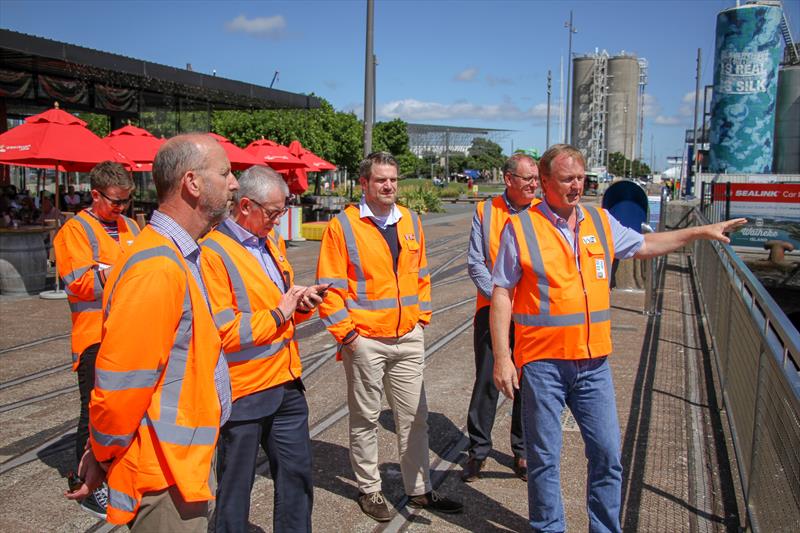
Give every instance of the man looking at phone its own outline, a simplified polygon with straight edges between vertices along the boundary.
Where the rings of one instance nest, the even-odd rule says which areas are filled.
[[[265,167],[251,167],[240,176],[232,217],[224,221],[202,241],[201,269],[209,295],[210,304],[230,372],[233,404],[229,421],[222,427],[218,445],[217,475],[218,483],[215,523],[217,533],[247,531],[251,490],[253,486],[259,443],[267,455],[274,484],[273,532],[310,532],[313,497],[308,412],[301,375],[302,368],[297,344],[294,338],[296,324],[309,318],[325,290],[325,285],[305,287],[293,284],[293,270],[286,257],[285,243],[275,230],[280,218],[287,211],[288,187],[279,174]]]

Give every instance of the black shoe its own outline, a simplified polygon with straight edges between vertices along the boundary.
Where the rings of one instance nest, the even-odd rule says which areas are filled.
[[[516,476],[527,483],[527,462],[525,458],[519,457],[514,458],[513,470]]]
[[[383,494],[381,491],[378,491],[367,494],[360,494],[358,498],[358,502],[361,509],[366,515],[379,522],[388,522],[391,518],[391,514]]]
[[[81,508],[88,513],[100,519],[106,520],[106,510],[108,499],[108,492],[104,484],[95,490],[80,502]]]
[[[484,466],[485,460],[479,459],[473,456],[470,456],[464,466],[461,477],[462,481],[469,483],[475,481],[480,478],[480,473]]]
[[[463,510],[463,504],[449,499],[440,495],[434,490],[423,495],[413,496],[409,497],[408,505],[414,508],[418,508],[449,514],[461,513]]]

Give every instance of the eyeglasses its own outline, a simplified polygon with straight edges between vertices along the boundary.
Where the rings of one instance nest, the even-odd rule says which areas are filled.
[[[275,210],[267,210],[262,204],[255,200],[248,197],[244,197],[259,207],[266,218],[270,220],[273,220],[282,216],[289,211],[289,207],[285,207],[281,209]]]
[[[518,178],[525,183],[528,184],[538,180],[538,176],[536,175],[527,176],[522,176],[517,174],[513,172],[509,172],[509,174]]]
[[[130,197],[123,199],[114,199],[108,196],[99,189],[94,189],[112,205],[118,207],[123,207],[127,205],[131,202],[132,198]]]

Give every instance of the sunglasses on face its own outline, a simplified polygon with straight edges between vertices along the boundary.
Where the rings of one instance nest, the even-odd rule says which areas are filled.
[[[127,205],[131,202],[131,197],[123,199],[114,199],[108,196],[104,193],[98,189],[94,189],[112,205],[118,207],[123,207]]]

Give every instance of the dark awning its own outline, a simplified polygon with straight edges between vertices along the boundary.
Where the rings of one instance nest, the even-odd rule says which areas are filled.
[[[141,94],[161,95],[177,100],[193,102],[199,106],[209,106],[214,109],[247,109],[318,108],[321,101],[316,97],[284,91],[168,66],[7,30],[0,30],[0,96],[21,102],[26,101],[42,103],[52,99],[50,91],[60,83],[64,90],[78,94],[72,107],[103,113],[132,112],[131,106],[110,110],[108,101],[120,100],[124,97],[113,91],[135,91],[127,100],[141,100]],[[47,78],[43,84],[39,79],[39,75]],[[16,87],[18,95],[9,91]]]

